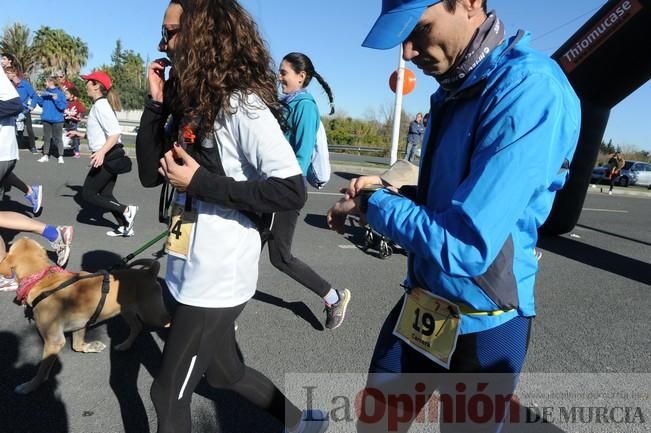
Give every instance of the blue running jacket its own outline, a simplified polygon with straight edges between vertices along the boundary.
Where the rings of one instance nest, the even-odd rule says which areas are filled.
[[[463,314],[461,320],[461,334],[483,331],[499,325],[517,316],[535,316],[534,287],[538,263],[535,253],[537,229],[549,215],[556,192],[562,188],[569,174],[568,169],[576,147],[580,128],[580,102],[561,69],[553,60],[529,47],[530,35],[521,32],[500,45],[473,70],[458,90],[450,92],[440,88],[431,98],[430,121],[424,138],[418,188],[419,200],[414,201],[386,190],[375,192],[369,200],[368,221],[375,230],[389,237],[409,251],[409,272],[404,283],[409,287],[420,286],[451,301],[463,304],[471,310],[486,312],[513,310],[502,314]]]

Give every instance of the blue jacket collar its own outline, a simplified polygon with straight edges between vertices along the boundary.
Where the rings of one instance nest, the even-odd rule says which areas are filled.
[[[431,101],[432,103],[462,94],[469,89],[479,84],[484,80],[502,63],[503,57],[507,54],[519,43],[528,44],[531,37],[531,33],[520,30],[515,35],[507,39],[501,44],[485,59],[475,68],[460,87],[455,92],[450,92],[440,87],[432,96]]]

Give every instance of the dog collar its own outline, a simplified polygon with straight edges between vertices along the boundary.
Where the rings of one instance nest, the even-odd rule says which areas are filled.
[[[29,293],[34,286],[45,277],[50,274],[58,273],[62,273],[73,274],[58,266],[50,266],[43,270],[20,280],[18,289],[17,289],[15,302],[19,304],[25,304]]]

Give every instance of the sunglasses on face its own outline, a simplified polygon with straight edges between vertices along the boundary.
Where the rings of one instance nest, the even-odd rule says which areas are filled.
[[[176,25],[170,26],[169,28],[164,25],[163,25],[161,29],[161,31],[162,39],[163,43],[168,44],[170,39],[176,34],[180,31],[180,26]]]

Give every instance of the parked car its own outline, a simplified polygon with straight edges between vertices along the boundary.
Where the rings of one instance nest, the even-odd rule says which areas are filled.
[[[626,161],[624,166],[615,180],[616,185],[626,187],[630,185],[637,185],[646,186],[651,190],[651,163],[640,161]],[[609,181],[607,177],[608,170],[608,166],[594,167],[591,178],[591,182],[596,184],[601,183],[608,183]]]

